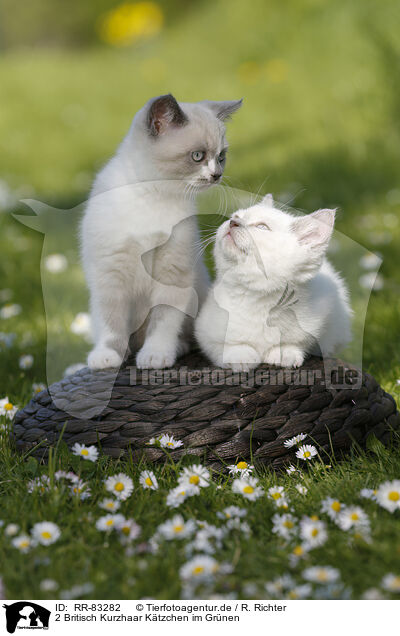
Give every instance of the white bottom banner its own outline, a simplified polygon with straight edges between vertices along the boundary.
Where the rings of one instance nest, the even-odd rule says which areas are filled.
[[[273,634],[303,636],[324,636],[360,633],[364,636],[374,635],[398,623],[399,601],[222,601],[218,600],[184,601],[157,601],[143,599],[139,601],[41,601],[8,601],[4,603],[0,620],[1,634],[15,634],[22,636],[20,630],[44,630],[54,634],[97,634],[109,634],[111,629],[117,635],[133,634],[136,630],[141,634],[158,634],[173,628],[174,635],[187,632],[203,634],[205,629],[229,629],[230,635],[243,635],[243,630],[264,630]]]

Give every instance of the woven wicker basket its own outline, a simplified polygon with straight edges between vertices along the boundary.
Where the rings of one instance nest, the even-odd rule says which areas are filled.
[[[294,459],[294,450],[285,448],[283,441],[299,433],[308,433],[307,441],[317,446],[322,457],[337,456],[349,450],[354,442],[365,449],[367,437],[372,433],[386,445],[393,431],[400,429],[400,418],[394,399],[381,388],[373,377],[354,370],[343,387],[326,380],[327,361],[312,356],[297,373],[287,371],[283,380],[283,371],[264,365],[258,369],[258,378],[262,377],[262,382],[253,382],[251,376],[213,369],[200,354],[191,354],[179,360],[180,376],[160,379],[159,372],[154,383],[149,380],[149,373],[132,370],[130,359],[117,374],[106,371],[92,372],[86,368],[50,387],[52,398],[47,390],[36,395],[25,408],[18,412],[14,421],[14,438],[18,451],[30,451],[39,458],[46,459],[49,446],[54,445],[63,430],[63,440],[70,446],[75,443],[100,444],[104,453],[116,457],[130,451],[136,461],[144,455],[151,462],[164,461],[164,450],[146,445],[149,439],[167,433],[183,441],[183,447],[170,451],[175,460],[187,452],[196,455],[215,467],[241,459],[251,459],[278,469]],[[101,402],[114,378],[111,397],[105,409],[93,418],[88,415]],[[330,368],[349,368],[333,360]],[[182,368],[188,370],[182,377]]]

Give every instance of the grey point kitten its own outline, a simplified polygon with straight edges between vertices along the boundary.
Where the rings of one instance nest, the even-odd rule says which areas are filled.
[[[93,369],[119,367],[127,351],[131,334],[135,333],[134,346],[138,351],[135,364],[140,368],[161,368],[173,366],[178,356],[189,350],[195,317],[207,294],[209,279],[205,265],[196,253],[196,243],[199,239],[196,215],[195,196],[198,191],[220,182],[224,171],[227,146],[224,123],[241,105],[243,101],[203,101],[196,103],[178,103],[172,95],[168,94],[150,100],[135,116],[128,133],[111,159],[96,176],[81,227],[81,247],[83,264],[90,292],[91,317],[95,344],[88,357],[88,364]]]

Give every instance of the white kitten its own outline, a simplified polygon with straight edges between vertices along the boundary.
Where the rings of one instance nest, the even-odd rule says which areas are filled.
[[[268,194],[261,203],[237,212],[217,230],[214,253],[217,273],[216,280],[196,321],[195,332],[201,348],[214,364],[239,370],[247,370],[263,363],[292,367],[299,367],[307,354],[320,351],[324,355],[332,353],[337,346],[346,344],[350,338],[350,310],[347,288],[338,274],[324,257],[333,230],[335,214],[334,210],[320,210],[304,217],[295,217],[274,207],[272,196]]]
[[[96,177],[81,227],[82,259],[90,291],[92,324],[94,328],[95,346],[88,358],[88,365],[94,369],[120,366],[127,349],[130,335],[135,332],[138,351],[136,362],[138,367],[164,368],[173,365],[178,355],[188,350],[191,331],[188,316],[194,317],[207,292],[208,276],[204,263],[195,256],[195,244],[198,239],[194,194],[200,189],[219,182],[223,173],[227,147],[223,122],[240,107],[241,101],[221,102],[177,103],[173,95],[166,95],[152,100],[138,112],[127,135],[114,156]]]

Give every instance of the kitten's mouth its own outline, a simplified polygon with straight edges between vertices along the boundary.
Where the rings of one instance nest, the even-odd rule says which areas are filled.
[[[233,246],[238,250],[243,253],[247,253],[247,251],[241,246],[237,243],[233,235],[233,233],[231,233],[231,229],[228,229],[228,230],[224,236],[224,239],[226,239],[228,244]]]
[[[221,177],[217,180],[210,180],[206,178],[199,178],[196,182],[196,186],[202,188],[200,189],[212,187],[211,186],[220,184],[221,181]]]
[[[225,238],[231,241],[236,245],[236,244],[232,235],[229,229],[225,235],[224,234],[224,238]]]

